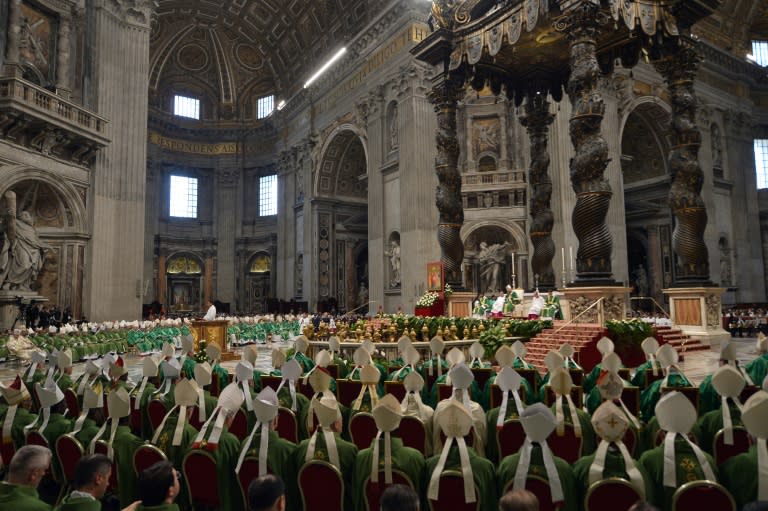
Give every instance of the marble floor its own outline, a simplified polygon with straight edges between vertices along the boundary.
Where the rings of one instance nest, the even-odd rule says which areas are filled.
[[[719,350],[710,349],[692,352],[685,357],[681,365],[682,370],[697,386],[706,375],[714,371],[717,367]],[[744,365],[756,356],[756,338],[745,337],[732,340],[736,343],[739,362]],[[141,357],[137,355],[127,354],[124,359],[129,369],[129,378],[134,381],[141,381]],[[0,381],[7,383],[14,378],[16,374],[23,370],[23,366],[18,363],[0,363]],[[262,370],[268,370],[271,366],[271,346],[262,345],[258,347],[258,357],[255,369]],[[77,376],[83,372],[85,363],[75,363],[73,369],[73,376]],[[221,364],[233,374],[237,361],[229,361]],[[287,349],[289,345],[275,342],[275,346],[280,346]],[[236,348],[235,353],[239,355],[240,349]]]

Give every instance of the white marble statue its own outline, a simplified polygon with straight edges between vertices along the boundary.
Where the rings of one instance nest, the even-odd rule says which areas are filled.
[[[33,219],[29,211],[23,211],[16,217],[16,197],[14,192],[9,191],[4,194],[5,202],[5,207],[2,213],[2,231],[3,237],[0,249],[0,289],[7,290],[29,290],[31,284],[35,281],[43,266],[45,258],[45,251],[50,247],[38,238]]]

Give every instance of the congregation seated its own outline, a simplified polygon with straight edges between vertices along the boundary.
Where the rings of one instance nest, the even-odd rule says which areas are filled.
[[[442,450],[443,441],[440,434],[441,430],[438,426],[441,421],[440,417],[450,402],[456,400],[461,402],[469,411],[472,416],[472,428],[473,448],[481,458],[485,453],[486,429],[487,425],[485,413],[479,403],[471,400],[470,393],[471,384],[474,380],[474,376],[465,363],[459,363],[449,371],[453,389],[451,397],[438,403],[433,416],[432,439],[432,448],[434,453]]]
[[[75,472],[72,484],[73,491],[64,498],[60,504],[54,509],[57,511],[101,511],[101,499],[106,495],[112,470],[112,461],[106,456],[99,453],[82,457],[75,466]]]
[[[27,445],[20,448],[14,455],[7,467],[6,481],[0,482],[0,509],[22,509],[26,511],[50,511],[52,507],[39,499],[37,489],[51,465],[52,455],[50,449],[35,445]]]

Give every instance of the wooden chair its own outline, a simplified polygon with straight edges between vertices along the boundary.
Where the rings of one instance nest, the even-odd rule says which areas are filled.
[[[349,431],[352,442],[361,450],[370,447],[378,431],[373,415],[366,412],[358,412],[351,416],[349,424]]]
[[[216,461],[210,453],[204,450],[196,449],[187,453],[182,462],[182,469],[190,500],[193,504],[196,511],[203,509],[216,510],[220,508],[220,495]]]
[[[229,428],[229,432],[236,436],[241,442],[247,437],[249,433],[247,416],[244,410],[240,407],[235,414],[234,418],[230,427]]]
[[[56,441],[56,451],[62,474],[67,485],[71,484],[74,479],[75,473],[75,467],[84,454],[84,449],[81,443],[76,439],[74,435],[70,433],[59,437]]]
[[[726,488],[714,481],[702,480],[698,480],[684,484],[675,491],[672,501],[672,511],[689,511],[699,509],[708,509],[722,511],[736,511],[737,508],[733,497]]]
[[[43,447],[50,448],[47,439],[40,433],[36,430],[32,430],[27,433],[26,438],[26,444],[31,445],[38,445]]]
[[[378,476],[378,483],[372,482],[370,476],[365,479],[364,486],[364,511],[380,511],[380,501],[382,493],[390,486],[398,484],[409,486],[410,488],[415,489],[413,483],[406,474],[398,470],[392,470],[392,484],[386,484],[384,471],[380,470]]]
[[[402,381],[385,381],[384,383],[385,393],[391,394],[400,401],[404,399],[407,392]]]
[[[447,470],[442,472],[439,479],[438,496],[437,500],[428,500],[430,511],[479,511],[481,503],[480,494],[475,484],[475,502],[465,503],[464,484],[462,473],[458,471]]]
[[[611,477],[597,481],[589,486],[584,501],[584,507],[585,511],[601,511],[609,509],[623,510],[627,510],[637,502],[644,499],[636,487],[629,481],[622,478],[615,477]]]
[[[558,436],[557,431],[553,431],[547,439],[547,443],[554,455],[563,459],[570,464],[575,463],[581,456],[583,437],[576,437],[574,426],[568,423],[564,423],[564,436]]]
[[[525,489],[536,495],[539,502],[539,511],[557,511],[563,506],[564,502],[553,502],[548,480],[542,477],[528,473],[526,480]],[[512,489],[514,483],[514,479],[506,483],[503,494]]]
[[[644,371],[644,384],[643,388],[646,388],[656,381],[664,378],[664,371],[659,368],[656,375],[653,374],[653,368],[646,368]]]
[[[298,435],[298,421],[295,413],[291,409],[283,407],[278,407],[278,422],[276,431],[279,437],[294,443],[298,443],[299,440]]]
[[[118,467],[116,462],[114,458],[112,460],[112,469],[108,485],[108,493],[113,494],[117,492],[119,487],[118,476]],[[95,453],[100,454],[107,456],[109,451],[108,445],[106,441],[102,440],[98,440],[95,445],[94,449]]]
[[[733,429],[734,445],[727,445],[724,440],[724,430],[722,429],[717,432],[713,441],[713,456],[715,461],[718,466],[734,456],[748,451],[752,444],[750,436],[744,427],[736,426]]]
[[[311,460],[299,468],[297,480],[303,504],[303,511],[344,511],[344,482],[342,474],[336,466],[321,460]]]
[[[436,385],[438,385],[438,401],[440,401],[451,398],[453,391],[453,386],[449,384],[441,383]]]
[[[151,444],[147,443],[142,445],[134,452],[133,459],[133,465],[134,471],[137,477],[146,469],[160,461],[168,460],[166,454],[157,447]]]
[[[507,419],[504,423],[501,429],[496,429],[496,440],[498,448],[499,460],[507,456],[518,452],[522,446],[526,438],[525,432],[519,419]]]
[[[414,448],[426,456],[427,438],[427,433],[425,425],[419,418],[411,416],[404,416],[401,421],[398,429],[400,437],[403,442],[404,446]]]
[[[351,380],[341,379],[337,381],[337,398],[339,403],[345,406],[351,406],[352,404],[358,396],[362,387],[362,383],[357,380]]]
[[[75,419],[80,416],[80,408],[77,395],[75,391],[71,387],[63,391],[66,405],[68,412],[68,417]]]
[[[326,368],[333,379],[336,380],[339,378],[339,368],[338,364],[329,364]]]
[[[154,430],[158,429],[164,418],[167,412],[164,402],[159,399],[153,399],[149,401],[147,407],[147,411],[149,418],[150,423],[153,429]],[[106,405],[106,399],[105,402]]]
[[[621,368],[620,368],[618,372],[618,376],[622,379],[626,381],[630,381],[630,369],[625,367]]]

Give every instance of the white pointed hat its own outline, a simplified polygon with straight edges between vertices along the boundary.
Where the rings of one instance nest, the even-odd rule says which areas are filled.
[[[720,347],[720,360],[734,361],[737,360],[737,356],[736,343],[729,341],[722,343]]]
[[[172,360],[164,361],[161,364],[162,371],[165,379],[169,379],[178,378],[180,374],[181,368],[179,361],[175,358],[170,359]]]
[[[757,349],[758,353],[763,353],[768,352],[768,336],[760,332],[757,337]]]
[[[376,424],[379,431],[386,432],[390,432],[398,428],[402,417],[402,412],[400,404],[394,396],[390,394],[386,394],[374,407],[372,412]]]
[[[564,359],[572,358],[575,352],[575,351],[572,345],[568,343],[565,343],[561,345],[559,349],[559,353],[563,356]]]
[[[278,397],[274,390],[270,387],[265,387],[256,397],[253,403],[255,415],[260,423],[270,423],[278,416],[279,402]]]
[[[146,356],[142,361],[142,377],[155,378],[158,374],[158,363],[154,358],[150,356]]]
[[[295,338],[294,342],[295,352],[304,354],[307,350],[309,346],[309,342],[306,336],[300,335]]]
[[[730,365],[723,365],[716,370],[712,377],[712,384],[716,391],[720,396],[734,398],[740,395],[746,384],[744,377],[736,368]]]
[[[768,392],[760,390],[751,396],[745,403],[742,411],[741,418],[744,425],[751,435],[759,439],[768,439],[768,420],[765,419],[768,417]]]
[[[232,413],[237,411],[241,407],[244,402],[244,396],[242,391],[236,383],[230,383],[221,391],[217,401],[217,407],[221,407],[226,413]]]
[[[44,386],[40,386],[40,382],[36,383],[36,389],[41,408],[49,408],[58,403],[64,399],[64,394],[57,384],[50,378],[46,381]]]
[[[194,341],[193,337],[189,334],[182,336],[181,340],[182,350],[184,354],[194,351]]]
[[[642,341],[641,346],[644,353],[648,356],[655,356],[655,355],[659,348],[659,344],[656,338],[652,337],[648,337]]]
[[[308,381],[314,392],[315,393],[322,393],[330,389],[330,385],[332,378],[328,373],[322,370],[315,370],[308,376]]]
[[[237,364],[235,368],[235,373],[236,377],[239,382],[243,382],[249,380],[253,380],[254,375],[253,374],[254,370],[253,366],[249,361],[245,360],[240,360]]]
[[[169,343],[164,343],[161,352],[163,358],[174,357],[175,353],[175,349],[173,345]]]
[[[68,368],[72,366],[73,358],[72,352],[69,348],[62,351],[59,351],[57,355],[57,364],[59,368],[64,369]]]
[[[243,350],[241,357],[242,360],[249,362],[253,366],[255,365],[258,357],[257,351],[255,347],[251,345],[252,346],[246,346]]]
[[[442,336],[435,335],[430,341],[430,350],[433,355],[441,355],[445,348],[445,343]]]
[[[655,412],[659,425],[664,431],[687,435],[693,426],[697,418],[695,409],[692,403],[681,393],[676,391],[672,391],[662,396],[656,405]]]
[[[359,347],[354,351],[353,356],[353,360],[357,366],[362,366],[366,364],[371,360],[369,352],[362,347]]]
[[[341,344],[340,338],[337,336],[330,336],[328,342],[329,346],[329,350],[333,353],[337,353],[339,352],[341,348],[340,344]]]
[[[592,416],[591,422],[597,435],[602,439],[608,442],[615,442],[621,440],[629,426],[629,421],[624,412],[616,405],[610,401],[605,401],[596,409]]]
[[[360,380],[364,385],[368,385],[377,384],[380,378],[380,373],[378,369],[372,364],[366,364],[361,368],[360,373]]]
[[[315,355],[314,360],[316,367],[327,367],[331,363],[332,359],[330,352],[324,349],[319,351]]]
[[[620,399],[623,392],[623,382],[616,372],[608,372],[600,376],[597,385],[601,397],[605,400],[609,400]]]
[[[463,363],[459,363],[449,371],[449,375],[453,387],[460,389],[468,389],[474,380],[474,376],[471,370]]]
[[[20,375],[17,375],[13,382],[7,386],[0,384],[0,391],[8,404],[10,406],[16,405],[31,397],[29,392]]]
[[[451,368],[466,361],[466,358],[462,350],[458,349],[459,348],[454,347],[446,354],[445,358]]]
[[[551,374],[549,383],[554,393],[560,396],[570,395],[571,390],[573,387],[573,381],[570,372],[561,367],[557,367]]]
[[[469,353],[472,358],[480,360],[484,356],[485,350],[481,343],[477,341],[472,343],[469,349]]]
[[[522,383],[523,379],[517,371],[509,367],[503,367],[496,376],[494,383],[500,388],[502,392],[518,391]]]
[[[208,362],[201,363],[196,363],[194,370],[194,379],[200,387],[204,387],[211,384],[212,380],[212,369]]]
[[[98,380],[94,385],[85,387],[83,395],[83,408],[88,409],[103,408],[104,396],[102,383]]]
[[[109,417],[113,419],[118,419],[126,417],[130,414],[130,399],[126,389],[119,387],[111,391],[107,396],[107,401]]]
[[[337,420],[341,417],[341,412],[338,403],[335,398],[323,397],[314,403],[314,410],[317,416],[318,421],[323,428],[328,428]]]
[[[404,378],[403,383],[405,388],[407,392],[421,392],[425,384],[423,377],[416,371],[412,371]]]
[[[550,373],[551,372],[558,368],[564,367],[565,360],[562,354],[556,351],[550,351],[546,356],[544,360],[545,365]]]
[[[403,353],[407,347],[408,347],[412,346],[412,342],[410,338],[406,335],[403,335],[398,339],[397,344],[398,352]]]
[[[411,346],[409,346],[403,354],[403,359],[406,365],[415,366],[419,361],[421,357],[419,351]]]
[[[679,361],[679,356],[676,350],[672,346],[668,344],[663,344],[659,349],[656,354],[656,358],[662,367],[666,368],[677,365]]]
[[[541,403],[537,403],[527,406],[520,415],[521,424],[528,438],[533,442],[543,442],[552,432],[556,427],[557,422],[555,416],[550,409]]]
[[[471,430],[473,422],[472,416],[468,409],[460,402],[455,400],[450,400],[442,410],[437,418],[438,424],[445,435],[449,438],[457,438],[466,436]]]
[[[515,359],[515,354],[510,347],[506,345],[503,345],[496,350],[495,356],[497,363],[502,367],[512,367]]]
[[[221,348],[215,343],[210,343],[206,345],[206,355],[209,360],[213,363],[215,363],[221,359]]]
[[[286,354],[282,349],[278,348],[274,348],[271,353],[272,367],[276,369],[280,368],[285,364],[286,360]]]
[[[199,396],[198,393],[198,386],[193,379],[182,378],[175,386],[174,391],[174,397],[176,405],[183,406],[193,406],[197,405]]]
[[[291,359],[284,364],[281,369],[282,374],[283,378],[290,381],[294,381],[298,380],[302,373],[302,367],[295,359]]]
[[[601,365],[603,370],[608,371],[612,373],[618,373],[622,365],[622,362],[618,354],[612,351],[605,354],[602,359]]]
[[[524,343],[518,340],[513,343],[511,347],[515,357],[522,359],[524,358],[527,352],[527,349]]]
[[[375,343],[370,339],[364,339],[361,344],[361,347],[371,356],[375,353],[376,349]]]
[[[597,343],[597,348],[599,352],[603,355],[608,352],[614,351],[614,344],[612,340],[607,337],[602,337]]]

